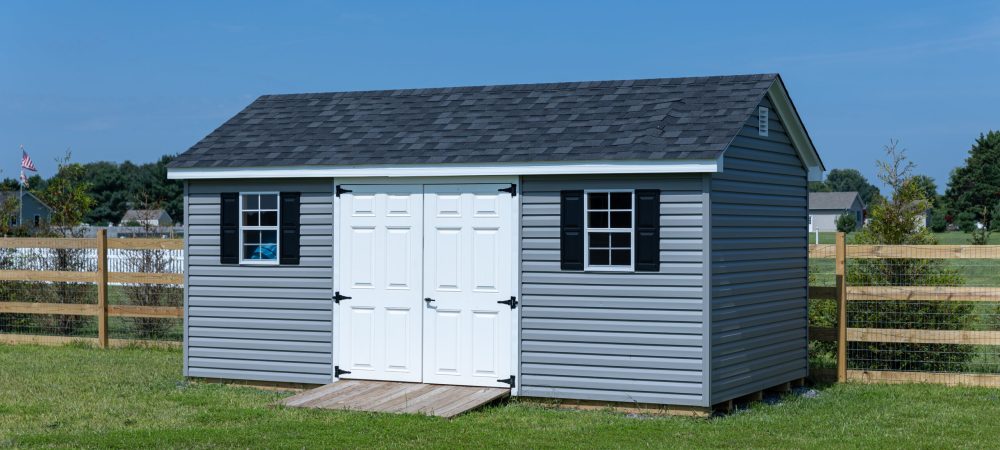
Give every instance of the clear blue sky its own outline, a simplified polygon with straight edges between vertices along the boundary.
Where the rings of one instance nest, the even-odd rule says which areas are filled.
[[[889,138],[900,138],[921,172],[931,175],[943,186],[950,170],[961,163],[976,135],[1000,127],[1000,7],[997,2],[806,2],[594,2],[578,1],[477,3],[473,2],[218,2],[38,2],[5,1],[0,7],[0,156],[2,176],[17,176],[20,143],[25,145],[45,177],[52,174],[55,158],[71,147],[75,161],[103,160],[148,162],[163,154],[182,152],[260,94],[485,84],[663,77],[768,72],[780,72],[828,168],[854,167],[874,179],[874,161]]]

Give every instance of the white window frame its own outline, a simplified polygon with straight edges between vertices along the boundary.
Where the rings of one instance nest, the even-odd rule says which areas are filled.
[[[585,189],[583,201],[584,211],[584,270],[591,272],[635,272],[635,231],[636,209],[636,197],[634,189]],[[627,266],[617,266],[613,265],[603,266],[591,266],[589,258],[590,246],[590,232],[603,232],[607,233],[620,232],[624,232],[625,228],[610,228],[610,216],[609,219],[608,228],[591,228],[589,221],[589,195],[592,193],[620,193],[626,192],[631,194],[631,199],[630,212],[631,222],[628,230],[630,237],[630,264]],[[609,200],[609,211],[615,211],[610,208],[610,197]]]
[[[280,230],[281,216],[280,212],[281,206],[280,193],[276,192],[240,192],[238,204],[239,228],[238,226],[240,264],[245,265],[278,265],[280,260],[280,239],[281,235]],[[245,226],[243,222],[243,217],[244,213],[243,202],[245,195],[274,195],[276,198],[276,210],[277,220],[275,226]],[[271,260],[257,260],[244,258],[244,230],[249,231],[276,231],[275,259]]]

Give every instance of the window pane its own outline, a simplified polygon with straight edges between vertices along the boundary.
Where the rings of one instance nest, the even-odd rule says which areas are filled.
[[[261,241],[259,242],[266,244],[273,244],[277,243],[277,231],[260,231]]]
[[[610,243],[609,237],[609,233],[600,233],[591,232],[589,235],[589,246],[592,248],[608,248]]]
[[[588,209],[608,209],[608,193],[588,193]]]
[[[265,211],[260,213],[260,226],[277,226],[277,211]]]
[[[631,250],[611,250],[611,265],[622,266],[627,266],[631,265]]]
[[[588,226],[594,228],[607,228],[608,224],[608,212],[588,212]]]
[[[259,205],[259,196],[254,194],[243,195],[243,209],[246,210],[258,209]]]
[[[243,231],[243,240],[244,244],[256,244],[260,243],[260,231]]]
[[[272,194],[268,195],[260,195],[260,209],[277,209],[277,195]]]
[[[610,239],[611,243],[610,247],[627,248],[631,248],[631,237],[630,233],[610,233]]]
[[[629,192],[617,192],[610,194],[610,204],[612,209],[631,209],[632,205],[632,194]]]
[[[632,228],[631,217],[631,212],[625,211],[615,211],[610,213],[611,216],[610,225],[613,228]]]
[[[260,225],[259,220],[259,212],[243,212],[243,226],[256,226]]]
[[[273,244],[265,244],[261,245],[244,245],[244,259],[251,260],[275,260],[277,256],[277,246]]]
[[[589,264],[593,266],[600,265],[609,265],[609,250],[589,250]]]

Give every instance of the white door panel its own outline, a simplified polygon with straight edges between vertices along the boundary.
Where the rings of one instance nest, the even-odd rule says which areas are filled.
[[[420,382],[422,375],[422,315],[423,311],[421,266],[422,244],[422,187],[418,185],[357,185],[344,187],[352,191],[341,195],[338,248],[339,292],[352,298],[340,301],[338,357],[340,369],[352,372],[341,377],[348,378]]]
[[[426,304],[425,315],[423,383],[489,386],[507,386],[496,380],[510,376],[511,330],[511,310],[509,305],[496,303],[512,296],[513,261],[511,220],[512,204],[510,194],[497,191],[509,185],[479,184],[475,185],[426,185],[424,192],[424,296],[434,300]]]

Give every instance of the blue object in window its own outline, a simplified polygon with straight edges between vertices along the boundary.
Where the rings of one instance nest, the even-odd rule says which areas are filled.
[[[265,244],[263,245],[259,245],[252,251],[250,259],[255,260],[274,260],[278,257],[276,252],[277,246],[273,244]]]

